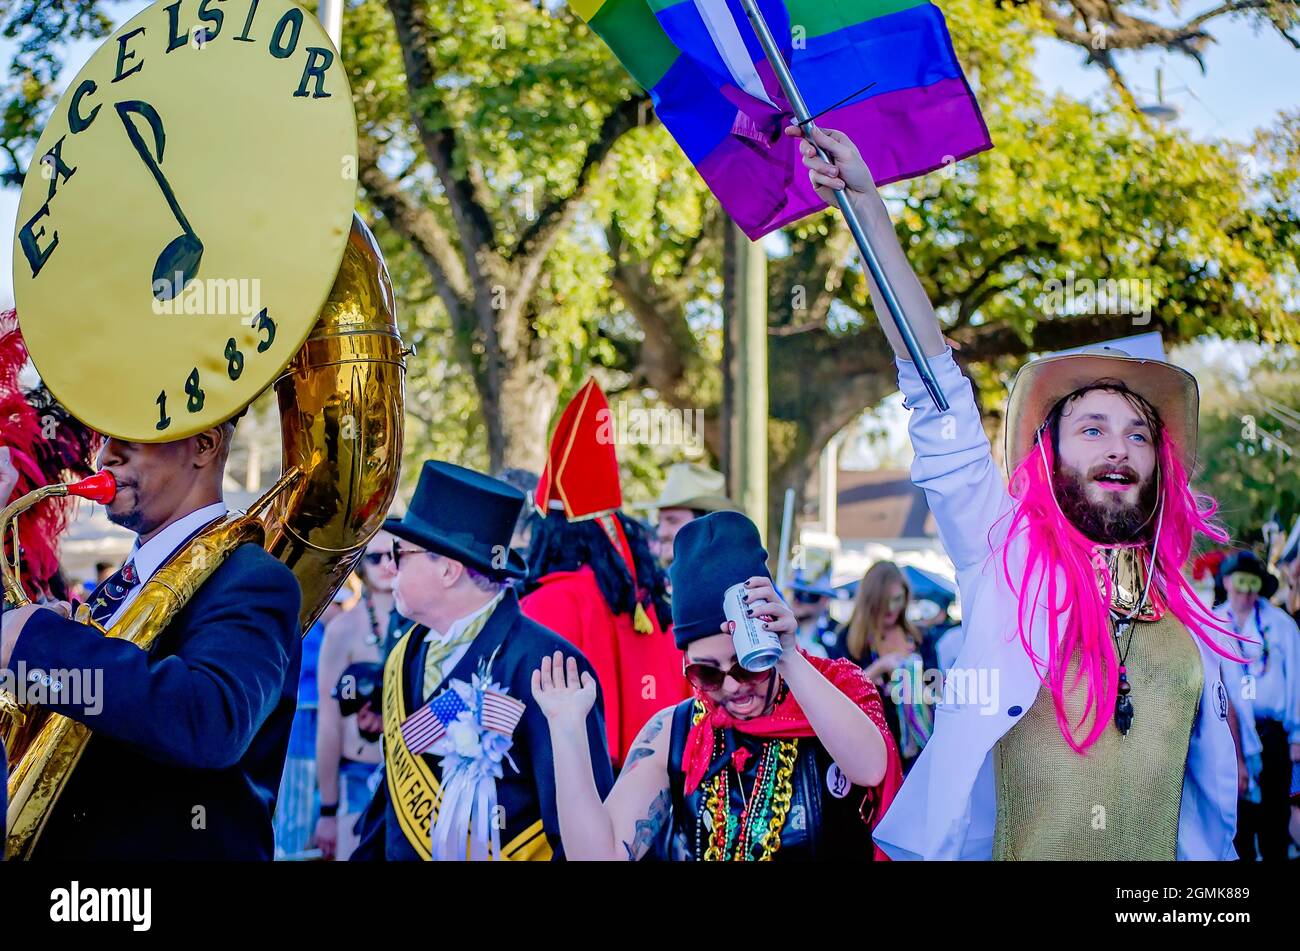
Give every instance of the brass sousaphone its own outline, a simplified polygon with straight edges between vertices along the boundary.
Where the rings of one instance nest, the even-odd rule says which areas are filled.
[[[259,543],[293,571],[302,589],[301,630],[308,630],[353,568],[384,518],[396,489],[402,444],[405,366],[388,272],[373,236],[355,212],[356,131],[350,91],[336,52],[319,24],[289,0],[229,0],[219,8],[183,0],[176,14],[155,2],[110,37],[68,88],[43,133],[20,201],[14,259],[15,294],[24,336],[41,379],[71,412],[94,429],[126,441],[159,442],[185,438],[232,417],[273,384],[281,413],[283,475],[246,513],[232,513],[193,539],[148,581],[107,634],[148,649],[188,600],[240,543]],[[0,693],[0,733],[9,755],[6,855],[28,858],[94,728]],[[25,605],[16,543],[0,566],[6,607]],[[0,510],[0,539],[7,538],[19,514],[45,497],[69,494],[70,486],[50,486]],[[90,496],[105,486],[71,487],[72,493]]]

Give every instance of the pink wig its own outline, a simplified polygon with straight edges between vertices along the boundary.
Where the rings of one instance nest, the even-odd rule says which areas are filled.
[[[1045,665],[1061,732],[1074,750],[1083,752],[1098,740],[1110,722],[1117,695],[1119,663],[1109,623],[1111,580],[1104,570],[1105,590],[1100,586],[1096,564],[1103,548],[1080,532],[1058,506],[1051,484],[1056,456],[1046,427],[1040,432],[1039,451],[1028,454],[1012,475],[1009,491],[1015,500],[1006,542],[1002,545],[1002,569],[1008,584],[1018,593],[1018,635],[1040,672]],[[1158,491],[1152,588],[1170,611],[1219,655],[1237,660],[1207,634],[1211,629],[1231,638],[1232,632],[1206,609],[1182,573],[1197,533],[1222,544],[1227,541],[1227,533],[1213,518],[1218,504],[1210,497],[1192,493],[1179,453],[1166,428],[1160,426],[1157,453]],[[1066,674],[1071,657],[1077,652],[1080,660],[1077,682],[1068,689],[1085,688],[1087,701],[1079,724],[1071,725],[1065,713]],[[1055,623],[1048,624],[1049,659],[1035,657],[1029,634],[1033,612],[1046,588],[1045,604]],[[1014,540],[1023,534],[1028,552],[1018,585],[1011,577],[1008,550]],[[1075,739],[1074,730],[1082,727],[1092,713],[1092,725],[1082,743]],[[1067,612],[1063,626],[1054,621],[1061,611]]]

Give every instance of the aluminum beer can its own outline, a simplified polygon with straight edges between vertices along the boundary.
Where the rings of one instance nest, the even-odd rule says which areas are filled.
[[[748,590],[742,581],[730,587],[724,592],[724,614],[728,622],[738,662],[746,669],[757,672],[767,670],[775,666],[782,653],[782,647],[778,635],[763,628],[761,618],[748,616],[747,607],[741,596]]]

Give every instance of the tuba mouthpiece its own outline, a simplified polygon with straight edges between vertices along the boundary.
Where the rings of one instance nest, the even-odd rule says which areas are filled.
[[[111,503],[115,497],[117,490],[117,485],[114,477],[110,471],[104,470],[68,486],[67,491],[69,495],[80,497],[104,505]]]

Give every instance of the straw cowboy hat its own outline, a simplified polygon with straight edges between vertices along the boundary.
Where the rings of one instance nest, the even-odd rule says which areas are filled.
[[[659,499],[638,507],[646,509],[664,509],[679,508],[699,510],[707,512],[722,511],[738,511],[739,507],[725,495],[725,479],[722,474],[697,463],[684,462],[669,466]]]
[[[1006,411],[1004,462],[1009,474],[1034,450],[1036,434],[1052,409],[1061,399],[1075,391],[1103,380],[1116,380],[1145,399],[1155,408],[1181,454],[1183,465],[1190,475],[1196,462],[1199,400],[1198,384],[1192,374],[1167,362],[1135,357],[1116,347],[1100,346],[1082,352],[1042,358],[1024,365],[1014,379]]]

